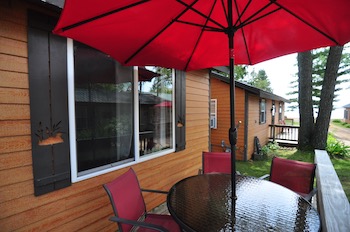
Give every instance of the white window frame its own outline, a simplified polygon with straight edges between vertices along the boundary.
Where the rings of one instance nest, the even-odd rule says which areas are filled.
[[[175,152],[175,104],[172,104],[172,137],[173,135],[172,144],[172,148],[145,155],[141,157],[139,153],[139,102],[138,85],[134,84],[134,120],[134,148],[135,160],[128,162],[127,160],[125,163],[121,162],[120,164],[116,165],[112,163],[105,166],[78,173],[78,169],[76,139],[75,107],[75,97],[74,74],[74,54],[73,50],[74,46],[72,39],[67,39],[67,63],[68,99],[69,121],[70,157],[71,165],[71,177],[72,183],[78,182],[123,168],[130,166],[149,160]],[[172,70],[173,89],[172,102],[175,103],[175,70]],[[137,83],[138,79],[138,67],[134,67],[134,83]]]
[[[217,129],[217,99],[211,99],[210,104],[210,128],[213,129]]]

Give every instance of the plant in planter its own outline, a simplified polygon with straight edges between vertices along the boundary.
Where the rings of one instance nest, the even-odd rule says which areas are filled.
[[[38,138],[39,139],[38,144],[40,146],[55,145],[53,144],[63,143],[64,141],[62,137],[63,132],[60,132],[59,129],[60,129],[59,125],[61,122],[60,120],[57,124],[53,124],[53,125],[51,128],[47,127],[45,127],[45,133],[42,127],[42,123],[40,121],[39,124],[39,128],[35,134]]]

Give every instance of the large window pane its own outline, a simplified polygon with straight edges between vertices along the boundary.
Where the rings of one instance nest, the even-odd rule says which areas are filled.
[[[96,168],[102,168],[116,162],[120,162],[129,159],[134,159],[133,136],[133,84],[133,72],[131,67],[124,67],[108,56],[91,48],[74,41],[74,55],[75,65],[74,70],[75,96],[76,132],[78,172]]]
[[[139,152],[141,156],[167,149],[173,148],[173,101],[172,103],[173,95],[173,75],[172,70],[158,67],[139,67],[139,81],[138,85],[139,91],[139,132],[140,130],[139,139]]]

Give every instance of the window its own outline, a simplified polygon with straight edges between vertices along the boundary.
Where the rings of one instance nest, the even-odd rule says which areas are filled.
[[[349,112],[346,108],[344,111],[344,119],[349,119]]]
[[[261,99],[260,102],[260,116],[259,123],[262,124],[266,123],[266,103],[265,99]]]
[[[210,128],[213,129],[217,129],[217,99],[211,99],[210,110]]]
[[[78,181],[173,152],[184,150],[186,146],[186,77],[185,72],[178,70],[172,70],[156,67],[123,67],[106,55],[84,45],[51,33],[57,21],[51,16],[28,10],[28,68],[30,99],[32,155],[33,171],[34,193],[37,196],[70,186],[72,182]]]
[[[157,67],[124,67],[107,55],[80,43],[69,41],[68,55],[73,61],[74,66],[68,68],[68,82],[70,86],[70,131],[72,152],[71,157],[73,181],[83,179],[121,167],[162,155],[175,151],[174,133],[175,127],[173,100],[174,96],[174,70]]]

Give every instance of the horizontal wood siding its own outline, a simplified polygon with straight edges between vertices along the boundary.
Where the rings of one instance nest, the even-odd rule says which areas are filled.
[[[217,99],[217,129],[211,129],[211,139],[212,151],[224,151],[221,147],[221,142],[223,139],[228,146],[229,144],[228,131],[230,127],[230,95],[229,84],[221,81],[215,78],[211,78],[211,99]],[[236,155],[238,160],[244,160],[244,128],[245,100],[245,90],[235,87],[235,117],[236,123],[239,121],[243,121],[238,130],[237,151]]]
[[[270,110],[272,106],[272,100],[266,99],[266,123],[260,124],[259,121],[260,113],[260,109],[259,105],[260,103],[260,99],[259,97],[255,95],[249,94],[248,100],[249,104],[248,127],[248,141],[249,141],[247,153],[248,153],[248,157],[252,158],[252,154],[254,153],[254,137],[257,136],[260,142],[261,146],[263,146],[268,142],[269,130],[269,126],[271,123],[271,112]]]
[[[37,197],[34,197],[31,149],[29,99],[27,52],[27,8],[34,8],[42,11],[46,11],[23,1],[1,1],[0,6],[0,143],[0,231],[116,231],[116,225],[108,220],[112,213],[112,208],[102,185],[112,180],[127,170],[127,168],[72,184],[72,186]],[[147,188],[167,190],[175,183],[185,177],[196,174],[201,166],[201,151],[208,150],[209,136],[209,82],[208,71],[195,71],[186,74],[186,106],[186,149],[180,152],[170,154],[138,164],[133,167],[139,178],[142,187]],[[165,196],[157,196],[147,193],[145,197],[147,209],[151,209],[165,201]]]

